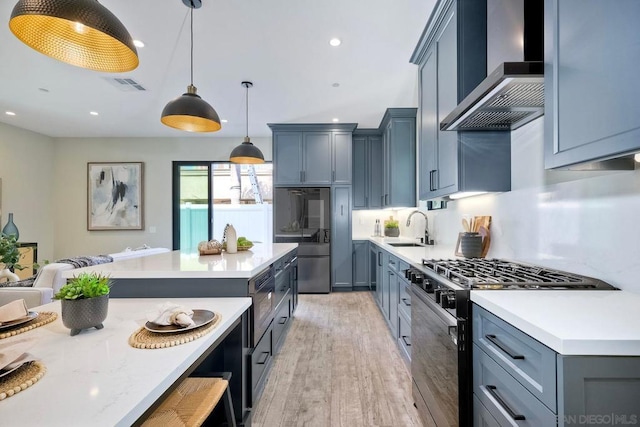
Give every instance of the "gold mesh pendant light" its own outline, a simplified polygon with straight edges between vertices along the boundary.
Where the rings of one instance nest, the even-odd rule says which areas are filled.
[[[30,47],[46,55],[75,66],[105,72],[124,72],[134,70],[140,62],[131,36],[118,18],[96,0],[21,0],[14,6],[9,23],[10,29],[15,36]]]
[[[187,88],[187,92],[167,103],[162,112],[161,118],[161,122],[167,126],[177,129],[192,132],[214,132],[221,129],[221,122],[217,113],[210,104],[205,101],[196,93],[197,89],[193,84],[193,9],[201,6],[201,0],[183,0],[184,4],[191,8],[191,28],[190,32],[191,38],[191,83]]]
[[[249,88],[253,86],[252,82],[244,81],[241,83],[246,89],[246,127],[247,131],[243,142],[238,146],[233,149],[230,155],[230,162],[242,164],[260,164],[265,162],[263,154],[260,149],[252,144],[248,135],[248,92]]]

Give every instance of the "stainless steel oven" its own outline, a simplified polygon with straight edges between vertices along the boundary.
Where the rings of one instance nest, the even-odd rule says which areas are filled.
[[[275,282],[274,275],[271,268],[267,268],[249,281],[249,294],[252,298],[251,315],[251,320],[249,326],[249,332],[251,347],[255,347],[268,328],[273,319],[275,306],[274,301]]]

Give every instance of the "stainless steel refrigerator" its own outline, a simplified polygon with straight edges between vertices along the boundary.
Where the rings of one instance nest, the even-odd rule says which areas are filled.
[[[298,243],[298,289],[300,293],[329,293],[331,288],[330,232],[331,216],[331,190],[327,187],[314,188],[302,187],[275,188],[274,211],[274,242],[279,243]]]

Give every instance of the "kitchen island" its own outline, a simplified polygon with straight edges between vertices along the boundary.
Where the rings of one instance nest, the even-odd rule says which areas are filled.
[[[161,301],[154,299],[110,299],[109,312],[102,330],[89,329],[72,338],[59,317],[53,322],[19,335],[2,340],[2,345],[23,339],[33,340],[34,346],[28,351],[44,364],[46,371],[42,379],[25,390],[0,402],[0,426],[43,426],[131,426],[145,416],[185,377],[195,371],[202,370],[203,360],[211,364],[210,369],[228,370],[227,359],[242,357],[243,348],[240,344],[242,314],[252,305],[250,298],[213,298],[209,299],[175,299],[171,301],[189,307],[213,311],[221,315],[221,321],[213,331],[189,343],[161,349],[136,349],[128,344],[129,336],[146,322],[145,312],[154,309]],[[58,301],[32,309],[36,311],[50,311],[61,313]],[[231,392],[237,394],[242,391],[231,388]],[[233,375],[241,376],[242,372],[234,371]]]
[[[207,255],[203,256],[186,251],[175,251],[128,259],[63,272],[63,277],[70,278],[82,272],[96,272],[110,276],[112,282],[110,298],[195,298],[252,297],[253,305],[241,319],[242,343],[245,357],[239,357],[235,362],[243,374],[232,377],[230,382],[232,390],[241,390],[242,399],[234,396],[234,407],[238,421],[243,420],[239,415],[248,413],[260,396],[271,368],[273,357],[282,345],[297,303],[297,243],[276,243],[272,244],[257,244],[249,250],[231,254]]]

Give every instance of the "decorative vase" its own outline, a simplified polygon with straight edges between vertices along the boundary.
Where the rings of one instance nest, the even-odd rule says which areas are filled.
[[[235,228],[231,224],[227,224],[224,231],[224,234],[226,242],[226,250],[228,254],[233,254],[237,253],[237,236]]]
[[[20,239],[19,238],[19,231],[17,227],[13,221],[13,213],[9,213],[8,221],[7,223],[2,230],[2,233],[8,236],[11,235],[15,235],[16,240]]]
[[[19,280],[19,276],[13,272],[6,268],[1,270],[0,271],[0,278],[5,278],[10,282],[15,282]]]
[[[74,336],[80,333],[84,329],[88,329],[94,327],[99,330],[103,328],[102,322],[106,319],[108,311],[109,294],[98,297],[83,299],[69,300],[61,299],[61,314],[63,325],[71,330],[70,335]]]
[[[385,227],[384,231],[384,235],[390,237],[398,237],[400,233],[400,231],[398,227]]]

